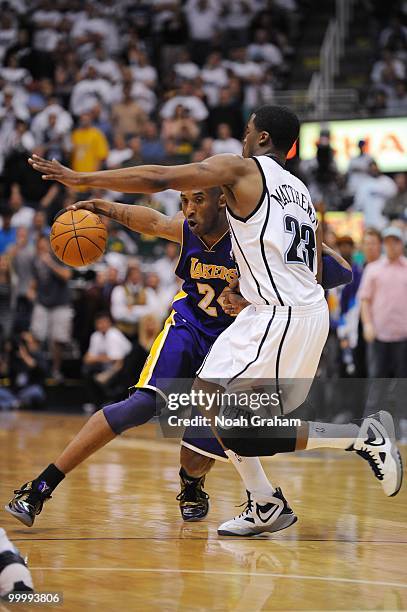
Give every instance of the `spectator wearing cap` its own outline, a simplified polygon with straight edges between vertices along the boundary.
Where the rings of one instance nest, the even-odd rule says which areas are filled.
[[[368,370],[371,377],[389,378],[394,377],[407,377],[407,320],[405,306],[407,302],[407,259],[403,254],[404,239],[402,230],[398,227],[390,226],[382,232],[385,253],[384,257],[366,266],[359,291],[364,335],[366,342],[372,343],[372,352]]]

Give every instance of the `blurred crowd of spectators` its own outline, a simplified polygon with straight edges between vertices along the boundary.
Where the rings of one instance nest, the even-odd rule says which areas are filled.
[[[144,236],[135,236],[113,223],[108,223],[109,237],[104,259],[86,272],[67,269],[52,257],[47,237],[56,211],[90,194],[70,192],[58,185],[46,183],[26,164],[29,153],[55,158],[81,172],[146,163],[177,164],[205,158],[217,152],[241,152],[240,140],[247,117],[255,106],[273,100],[274,90],[285,84],[299,27],[302,0],[114,0],[81,2],[77,0],[9,0],[0,4],[0,276],[1,346],[0,377],[11,380],[10,394],[2,400],[10,405],[38,403],[43,395],[22,397],[19,368],[12,365],[26,350],[32,353],[23,387],[33,379],[41,387],[47,374],[55,381],[81,374],[87,380],[89,403],[96,404],[133,384],[178,288],[173,273],[178,247]],[[109,193],[92,194],[127,202],[153,206],[172,216],[179,208],[179,194],[170,191],[150,197]],[[81,371],[73,364],[83,361]]]
[[[407,37],[406,14],[396,12],[391,15],[387,24],[379,30],[377,41],[378,55],[371,68],[370,79],[370,87],[366,101],[366,105],[370,115],[386,115],[393,116],[407,114]]]
[[[301,0],[126,0],[87,2],[56,0],[11,0],[1,3],[0,28],[0,378],[11,382],[0,390],[0,407],[31,406],[44,402],[44,381],[51,376],[54,382],[81,376],[86,380],[89,407],[120,396],[134,381],[180,287],[173,273],[178,255],[178,246],[152,237],[134,235],[115,223],[107,221],[109,236],[105,256],[95,266],[80,270],[68,269],[51,256],[48,235],[56,211],[90,195],[154,207],[171,216],[179,210],[179,194],[172,190],[146,197],[112,192],[75,193],[46,181],[26,163],[31,152],[66,163],[79,172],[149,163],[176,164],[201,160],[215,153],[240,153],[243,127],[253,107],[273,101],[274,91],[285,85],[301,20]],[[369,360],[381,361],[365,349],[358,363],[357,343],[388,342],[379,331],[371,332],[377,322],[367,304],[365,324],[360,323],[359,283],[362,277],[363,300],[372,300],[372,282],[364,281],[363,262],[370,262],[364,241],[377,239],[382,254],[381,232],[392,222],[402,237],[387,236],[383,248],[393,239],[404,246],[407,198],[406,173],[391,178],[382,174],[360,142],[360,154],[351,161],[346,176],[338,172],[328,132],[322,132],[315,161],[303,163],[294,158],[289,168],[305,180],[316,203],[323,203],[325,210],[363,211],[368,228],[361,246],[353,243],[351,237],[335,236],[326,228],[327,241],[354,262],[354,283],[327,296],[331,304],[333,348],[324,365],[325,376],[374,373]],[[387,50],[405,29],[390,28],[382,46]],[[396,260],[406,276],[406,267],[401,255]]]

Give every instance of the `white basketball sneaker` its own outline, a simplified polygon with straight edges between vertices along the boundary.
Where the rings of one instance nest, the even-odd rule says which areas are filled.
[[[33,585],[30,572],[24,560],[17,549],[15,548],[7,537],[6,532],[0,528],[0,599],[14,592],[33,592]]]
[[[359,431],[358,436],[352,446],[346,450],[354,451],[369,463],[377,479],[381,481],[382,487],[387,496],[395,496],[401,488],[403,473],[403,469],[402,460],[396,444],[394,424],[393,417],[386,411],[380,411],[371,415],[364,419]]]
[[[245,508],[242,513],[219,526],[218,531],[218,535],[231,536],[252,536],[267,532],[272,533],[286,528],[297,522],[297,517],[289,506],[282,493],[281,488],[277,488],[273,495],[261,500],[257,501],[253,499],[251,493],[247,491],[248,498]]]

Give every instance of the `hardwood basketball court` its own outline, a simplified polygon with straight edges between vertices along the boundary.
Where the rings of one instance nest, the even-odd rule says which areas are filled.
[[[175,497],[178,491],[178,444],[158,439],[153,424],[122,436],[98,453],[65,479],[31,529],[25,528],[2,511],[0,524],[28,558],[37,591],[63,591],[64,604],[58,608],[74,612],[86,608],[104,610],[216,611],[389,610],[407,610],[407,495],[404,486],[396,498],[386,498],[366,463],[356,456],[338,451],[281,455],[266,461],[266,470],[273,484],[280,485],[299,519],[294,526],[273,536],[260,536],[253,539],[217,537],[217,525],[240,511],[234,505],[244,501],[245,495],[238,476],[232,466],[218,462],[208,477],[206,489],[211,496],[211,510],[207,520],[199,523],[182,523]],[[14,488],[33,477],[54,459],[84,421],[86,417],[22,413],[2,413],[0,417],[0,442],[2,461],[0,467],[0,506],[9,501]],[[0,610],[24,610],[23,606],[8,606],[0,603]],[[53,608],[36,606],[37,610]]]

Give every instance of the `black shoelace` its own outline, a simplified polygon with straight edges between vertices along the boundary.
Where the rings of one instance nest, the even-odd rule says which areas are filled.
[[[379,464],[377,460],[371,452],[371,451],[366,449],[364,450],[357,450],[356,453],[368,461],[375,475],[379,480],[383,480],[383,474],[380,468]]]
[[[251,499],[251,495],[249,491],[247,491],[247,500],[241,504],[240,504],[235,507],[240,507],[245,506],[242,512],[235,518],[239,518],[242,517],[247,514],[253,510],[253,500]]]
[[[192,482],[184,482],[184,486],[181,492],[177,495],[176,499],[179,501],[186,502],[196,503],[202,500],[205,500],[209,498],[209,495],[201,489],[200,480],[198,483]]]

